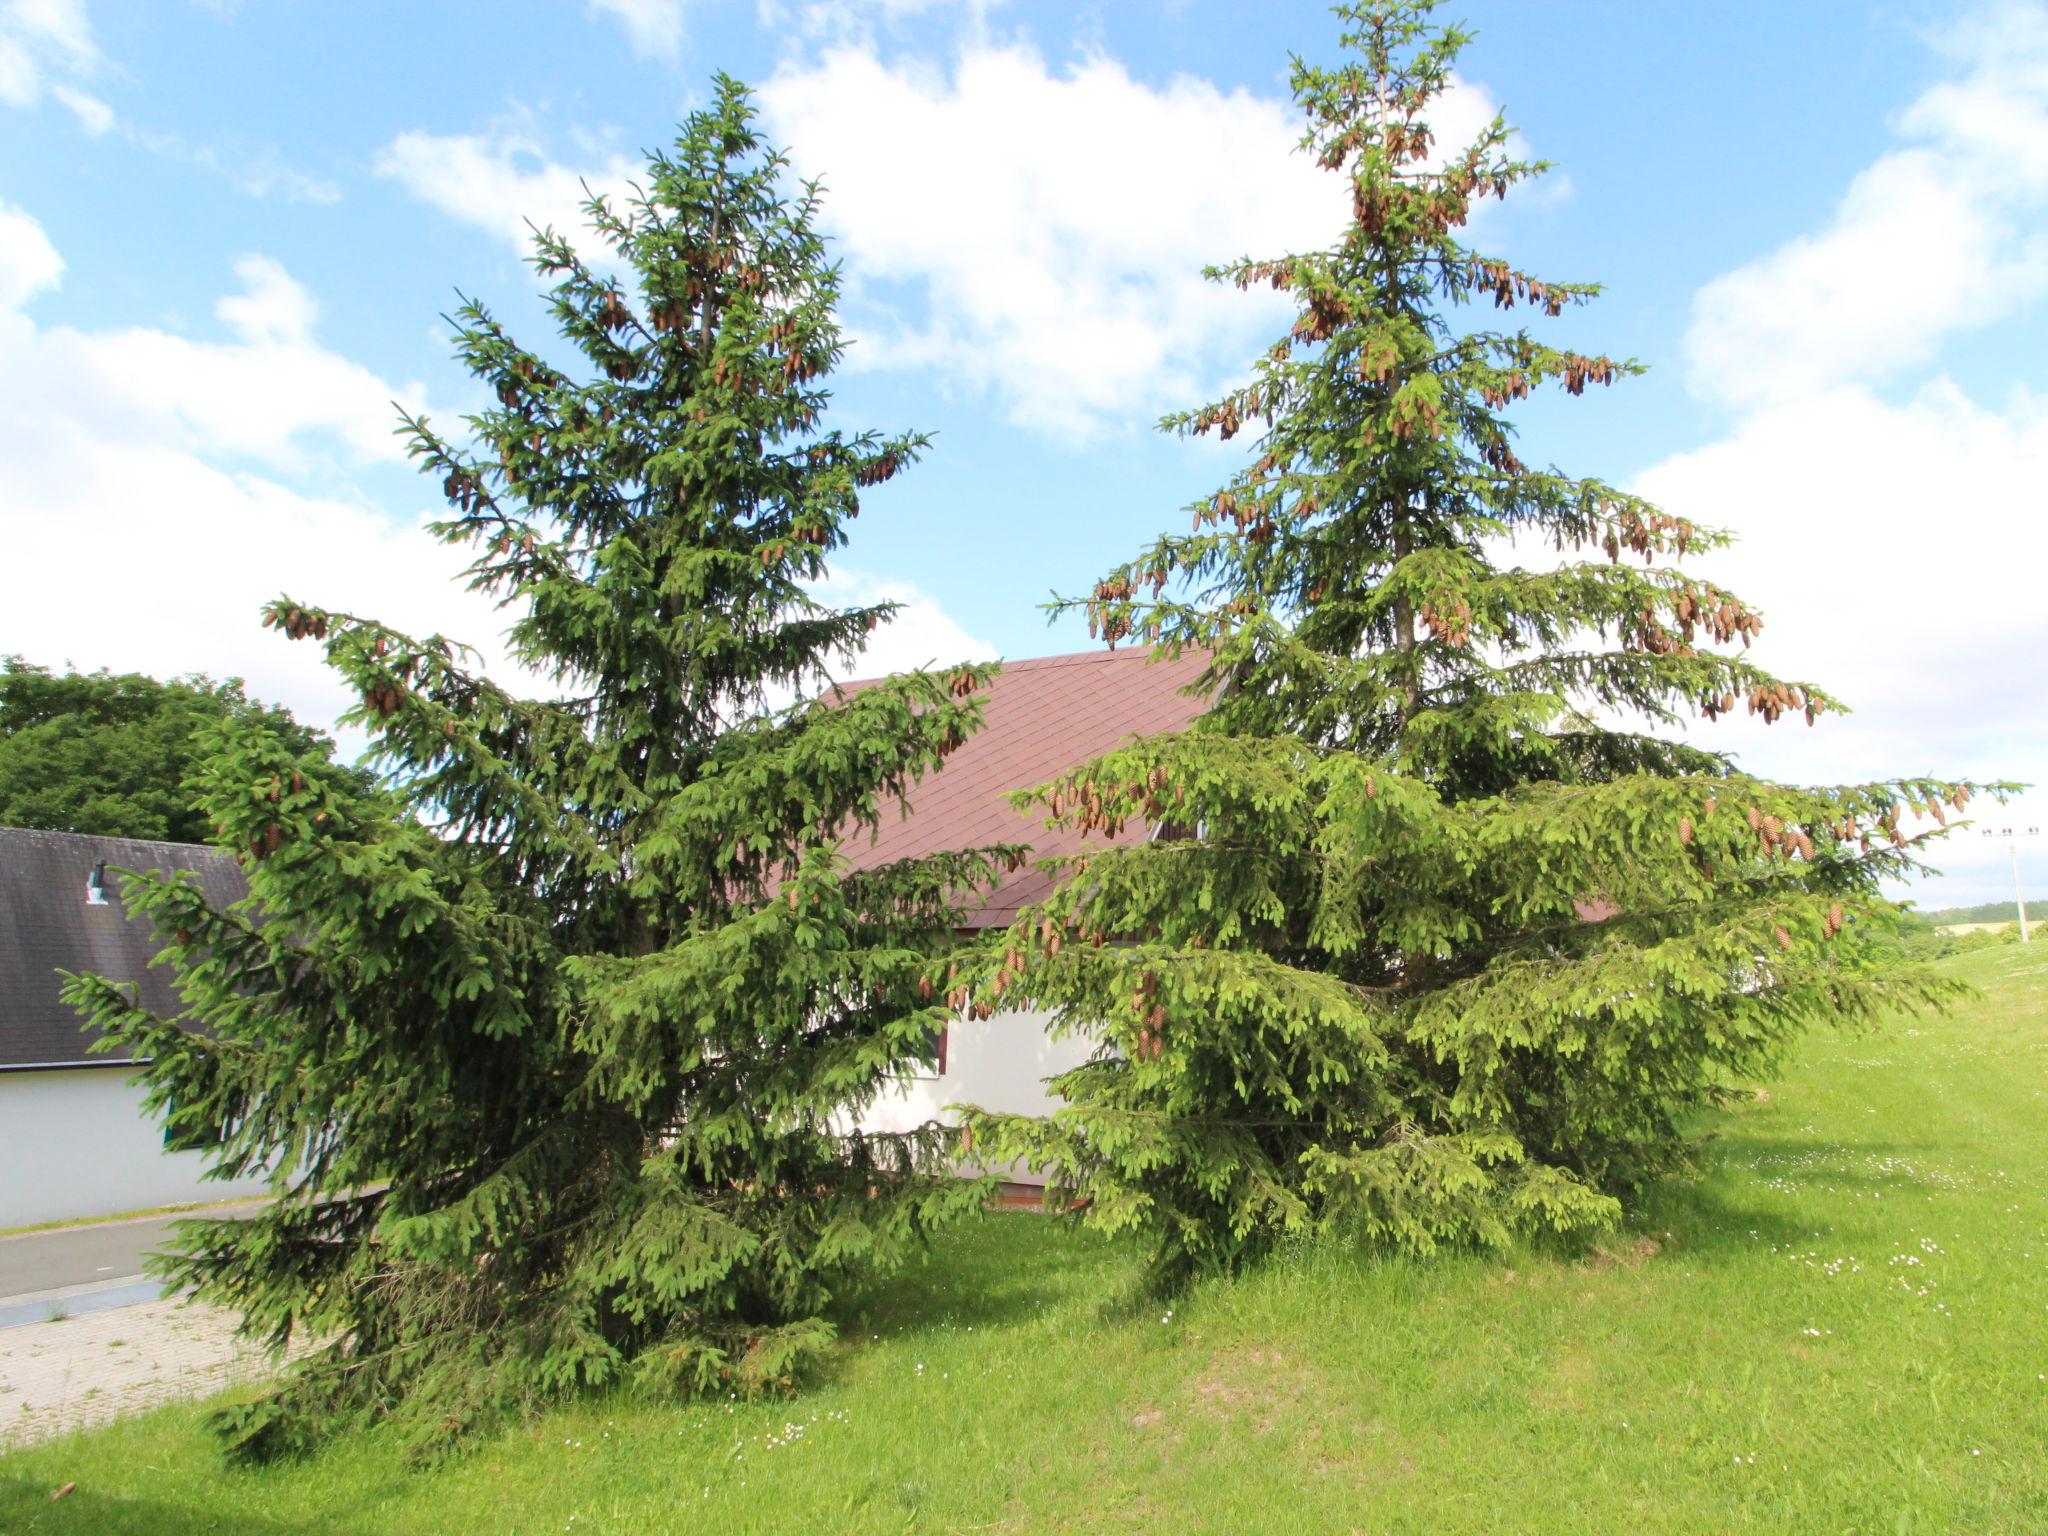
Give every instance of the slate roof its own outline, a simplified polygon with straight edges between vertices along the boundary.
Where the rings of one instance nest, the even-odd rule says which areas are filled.
[[[1206,700],[1181,693],[1207,666],[1207,654],[1193,651],[1154,663],[1149,646],[1006,662],[984,699],[984,727],[908,793],[909,816],[885,806],[874,841],[855,835],[843,849],[857,870],[953,848],[1010,842],[1030,844],[1033,859],[1074,854],[1107,841],[1097,833],[1086,840],[1075,829],[1049,830],[1037,817],[1014,811],[1001,797],[1008,790],[1030,788],[1140,735],[1183,729],[1205,710]],[[1044,897],[1053,887],[1049,876],[1029,866],[1008,878],[968,920],[972,928],[1008,926],[1020,908]],[[1147,834],[1134,824],[1123,834],[1126,840]]]
[[[61,1001],[59,968],[139,982],[143,1005],[162,1014],[176,1014],[180,1006],[166,968],[151,968],[150,961],[160,948],[147,921],[127,919],[116,869],[196,872],[211,904],[223,908],[247,893],[243,873],[231,856],[200,846],[0,827],[0,1071],[119,1063],[128,1057],[87,1054],[89,1036],[76,1013]],[[107,863],[106,906],[87,904],[90,871],[100,862]]]

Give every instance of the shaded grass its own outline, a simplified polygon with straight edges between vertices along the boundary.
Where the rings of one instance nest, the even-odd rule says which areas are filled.
[[[602,1400],[489,1440],[439,1472],[406,1472],[386,1438],[372,1434],[304,1464],[225,1473],[185,1407],[0,1458],[0,1530],[184,1536],[188,1533],[1109,1531],[1494,1532],[2032,1532],[2048,1530],[2048,948],[2002,948],[1947,962],[1987,994],[1953,1016],[1809,1042],[1786,1080],[1724,1120],[1698,1180],[1662,1189],[1633,1228],[1583,1256],[1455,1257],[1426,1265],[1306,1244],[1242,1280],[1205,1286],[1167,1308],[1134,1306],[1135,1252],[1025,1215],[995,1216],[958,1234],[870,1299],[821,1385],[792,1401],[669,1408]]]

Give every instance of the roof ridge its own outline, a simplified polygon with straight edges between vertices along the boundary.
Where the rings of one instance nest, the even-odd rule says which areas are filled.
[[[1036,657],[999,658],[996,663],[1002,675],[1012,671],[1046,669],[1074,665],[1092,665],[1137,660],[1149,662],[1156,658],[1166,661],[1184,660],[1187,650],[1175,657],[1163,657],[1158,643],[1147,643],[1120,649],[1106,648]],[[836,682],[831,686],[843,689],[877,683],[902,674],[891,673]]]
[[[1156,645],[1144,645],[1121,650],[1107,649],[1004,660],[1000,665],[1005,669],[1036,669],[1072,665],[1088,665],[1133,660],[1150,661],[1161,655]]]
[[[208,843],[196,843],[136,837],[120,834],[81,833],[56,829],[33,828],[0,826],[0,837],[12,835],[72,839],[88,841],[130,843],[156,847],[186,849],[205,852],[231,858],[231,854]]]

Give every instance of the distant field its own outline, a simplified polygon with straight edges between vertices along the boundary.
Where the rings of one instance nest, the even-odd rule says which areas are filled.
[[[2048,949],[2001,946],[1943,962],[1987,994],[1949,1019],[1902,1021],[1863,1037],[1815,1039],[1785,1081],[1726,1119],[1699,1181],[1666,1189],[1637,1226],[1587,1254],[1403,1262],[1306,1245],[1258,1274],[1159,1306],[1131,1302],[1134,1254],[1023,1214],[995,1217],[953,1237],[888,1291],[820,1385],[792,1401],[666,1409],[615,1401],[549,1417],[433,1473],[406,1472],[378,1434],[303,1465],[225,1474],[182,1409],[0,1459],[0,1531],[132,1536],[558,1532],[1018,1532],[1597,1533],[2048,1532]]]

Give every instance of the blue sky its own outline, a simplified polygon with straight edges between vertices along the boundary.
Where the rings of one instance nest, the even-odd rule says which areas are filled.
[[[1335,29],[1322,5],[1292,1],[653,0],[428,6],[247,0],[0,0],[0,548],[0,648],[49,662],[238,675],[318,721],[342,702],[307,659],[255,627],[255,605],[277,589],[488,642],[494,618],[445,582],[453,563],[415,532],[432,499],[387,438],[391,399],[449,418],[476,403],[437,321],[459,286],[539,336],[520,219],[571,219],[577,178],[614,185],[725,70],[758,86],[770,132],[828,184],[857,347],[838,388],[841,425],[916,426],[938,435],[932,458],[869,503],[834,590],[909,603],[871,665],[1082,648],[1085,632],[1046,626],[1038,602],[1084,586],[1228,471],[1226,452],[1158,437],[1151,421],[1229,378],[1277,328],[1270,305],[1198,283],[1202,261],[1306,245],[1331,226],[1332,182],[1291,157],[1286,54],[1329,55]],[[1470,0],[1446,9],[1479,29],[1446,128],[1501,106],[1558,174],[1539,191],[1486,213],[1477,238],[1546,276],[1603,280],[1609,297],[1559,333],[1651,364],[1650,377],[1594,398],[1533,404],[1522,417],[1527,456],[1634,484],[1745,539],[1717,571],[1765,608],[1764,661],[1844,694],[1859,713],[1816,731],[1725,722],[1713,732],[1759,770],[1815,781],[1934,769],[2038,779],[2048,756],[2042,373],[2048,246],[2048,13],[2038,4]],[[1974,837],[1948,854],[1944,901],[1999,895],[1998,850]],[[1994,821],[2044,822],[2040,798]]]

